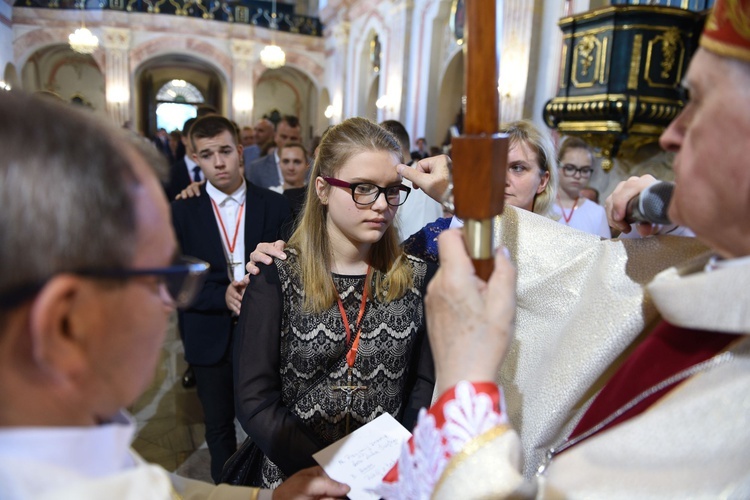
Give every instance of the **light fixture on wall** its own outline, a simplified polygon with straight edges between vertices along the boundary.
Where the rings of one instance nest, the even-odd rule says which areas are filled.
[[[376,108],[385,112],[394,112],[396,107],[392,98],[388,94],[384,94],[377,99],[376,103]]]
[[[333,117],[334,113],[334,109],[333,105],[328,105],[325,110],[324,112],[324,116],[328,119],[330,120]]]
[[[286,60],[284,51],[280,47],[275,44],[275,36],[272,32],[272,43],[264,47],[260,53],[261,63],[269,69],[275,69],[284,66]],[[269,29],[276,30],[278,29],[276,8],[276,0],[272,0],[272,12],[271,17],[269,20]]]

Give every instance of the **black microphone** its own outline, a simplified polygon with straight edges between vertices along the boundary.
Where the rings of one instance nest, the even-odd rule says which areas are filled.
[[[657,182],[644,189],[640,194],[632,198],[627,204],[626,209],[625,221],[629,223],[642,222],[647,222],[657,224],[671,224],[667,212],[670,201],[674,188],[674,183],[668,182]]]

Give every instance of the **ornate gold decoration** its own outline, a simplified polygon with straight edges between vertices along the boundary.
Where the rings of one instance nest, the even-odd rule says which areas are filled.
[[[248,7],[244,6],[237,5],[235,8],[235,18],[236,22],[243,23],[249,23],[250,17],[250,11]]]
[[[204,5],[204,0],[192,0],[185,3],[185,10],[193,3],[202,13],[201,15],[203,19],[213,19],[215,18],[214,14],[221,6],[219,2],[214,2],[212,7],[210,0],[205,0],[208,1],[208,6]]]
[[[575,87],[580,88],[592,87],[595,83],[599,75],[602,59],[601,41],[593,35],[584,37],[576,44],[573,50],[573,67],[571,73],[571,80]],[[589,72],[593,65],[593,71]]]
[[[663,60],[661,64],[662,70],[661,76],[665,79],[668,78],[675,64],[677,51],[681,43],[680,34],[676,27],[666,31],[662,36],[662,52]]]
[[[563,89],[566,85],[566,81],[565,74],[567,66],[567,53],[568,47],[567,43],[563,43],[562,50],[560,66],[559,87]]]
[[[627,86],[628,90],[637,90],[640,71],[643,34],[636,34],[634,37],[632,51],[628,81]]]
[[[592,55],[597,46],[597,42],[596,37],[589,35],[584,37],[577,47],[577,51],[580,58],[580,63],[582,67],[581,74],[586,77],[589,69],[594,61],[594,55]]]
[[[169,0],[170,4],[175,7],[175,15],[182,16],[188,16],[188,8],[194,3],[190,0],[184,2],[181,0]],[[160,4],[164,2],[166,0],[159,0]],[[150,0],[143,0],[146,2],[150,4]]]
[[[151,0],[144,0],[144,1],[148,7],[147,8],[147,12],[150,13],[160,13],[160,6],[164,4],[167,0],[156,0],[158,1],[154,2]],[[131,4],[133,3],[131,0]],[[130,8],[130,3],[129,6]]]
[[[606,80],[606,66],[607,66],[606,62],[608,59],[608,55],[607,50],[609,37],[606,36],[602,38],[602,45],[600,59],[601,59],[599,79],[599,84],[605,84]]]
[[[227,22],[231,22],[230,23],[234,22],[234,17],[232,13],[231,8],[226,1],[222,0],[220,3],[221,10],[226,14],[227,18]]]
[[[679,83],[682,77],[682,70],[685,53],[685,48],[680,36],[680,32],[675,28],[671,28],[649,41],[646,58],[645,79],[651,87],[660,88],[675,88]],[[659,44],[661,47],[662,61],[660,65],[661,71],[654,78],[660,78],[664,80],[670,79],[663,83],[653,81],[651,70],[655,48]],[[676,64],[677,70],[674,74],[674,78],[669,78]],[[679,62],[677,59],[679,53]]]

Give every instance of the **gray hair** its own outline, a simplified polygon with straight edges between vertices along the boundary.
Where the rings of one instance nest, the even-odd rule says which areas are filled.
[[[92,117],[89,112],[76,110],[66,105],[16,92],[0,94],[0,141],[3,150],[0,158],[0,293],[6,293],[13,288],[42,282],[57,273],[85,269],[124,267],[132,262],[135,250],[136,218],[132,190],[138,183],[131,166],[133,154],[139,154],[147,163],[151,163],[151,154],[122,132]]]

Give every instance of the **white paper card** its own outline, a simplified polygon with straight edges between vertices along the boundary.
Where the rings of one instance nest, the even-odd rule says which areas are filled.
[[[412,434],[389,414],[385,413],[357,430],[313,455],[316,460],[331,478],[349,485],[351,490],[348,496],[351,500],[378,500],[378,496],[369,490],[380,484],[385,474],[396,464],[403,444]]]

